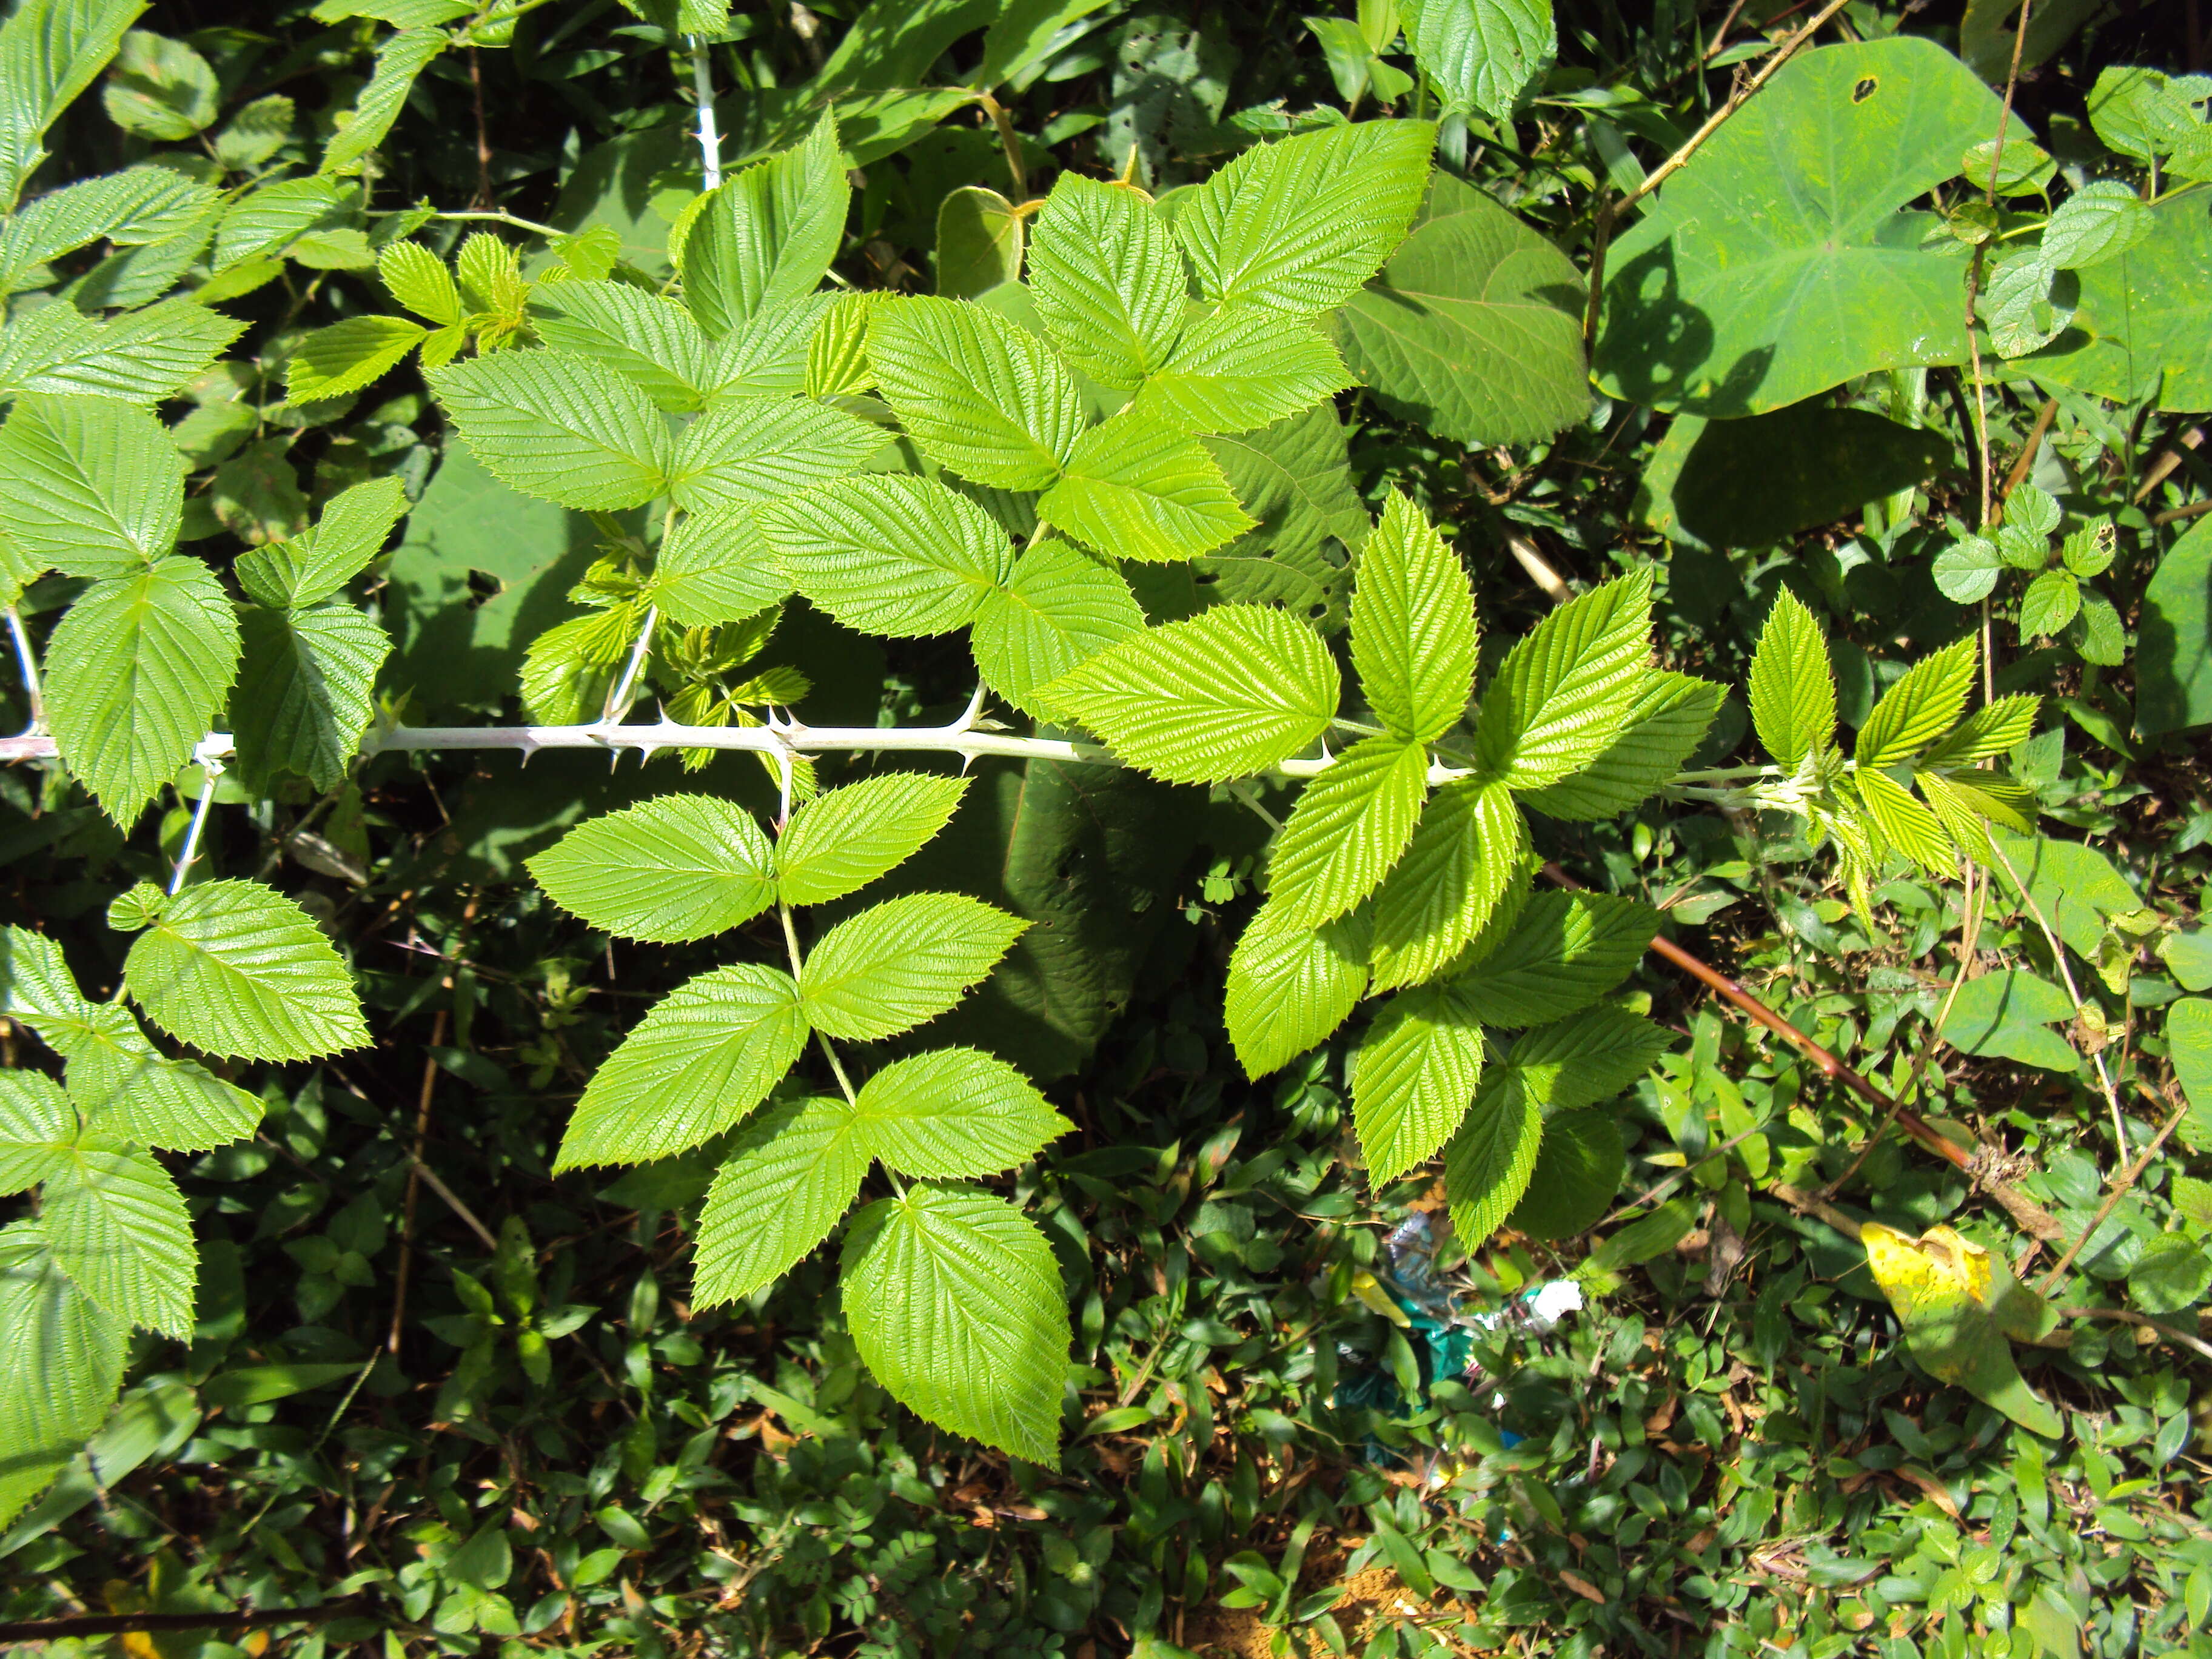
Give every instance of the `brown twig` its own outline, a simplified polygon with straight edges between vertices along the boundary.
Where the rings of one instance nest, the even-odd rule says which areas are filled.
[[[1774,51],[1754,75],[1730,94],[1723,104],[1633,191],[1615,201],[1601,204],[1594,226],[1592,255],[1583,328],[1583,341],[1586,355],[1594,343],[1601,304],[1606,253],[1613,222],[1683,167],[1731,116],[1761,89],[1811,36],[1848,3],[1848,0],[1830,0],[1820,11]]]
[[[368,1611],[369,1597],[358,1595],[301,1608],[253,1610],[170,1614],[146,1613],[82,1616],[47,1620],[30,1620],[0,1623],[0,1642],[40,1642],[107,1635],[265,1627],[294,1623],[319,1623]]]
[[[2143,478],[2132,495],[2132,501],[2140,504],[2179,465],[2184,450],[2194,450],[2201,446],[2204,438],[2204,428],[2199,425],[2167,440],[2146,471]]]
[[[2208,1360],[2212,1360],[2212,1344],[2181,1329],[2131,1310],[2089,1307],[2068,1307],[2058,1310],[2061,1317],[2112,1320],[2153,1331],[2166,1340],[2191,1350]]]
[[[1653,953],[1699,981],[1762,1026],[1796,1048],[1825,1075],[1856,1094],[1881,1113],[1894,1109],[1896,1123],[1907,1135],[1968,1176],[2002,1206],[2024,1230],[2038,1239],[2053,1240],[2064,1237],[2062,1224],[2024,1192],[1977,1170],[1975,1157],[1950,1141],[1919,1116],[1903,1107],[1820,1043],[1771,1009],[1736,981],[1662,937],[1655,938],[1649,947]],[[1543,872],[1556,884],[1571,890],[1584,886],[1554,863],[1546,863]]]
[[[424,1162],[423,1158],[437,1070],[435,1057],[425,1054],[408,1180],[404,1194],[399,1257],[395,1273],[394,1307],[386,1344],[387,1352],[396,1355],[399,1351],[412,1264],[413,1242]],[[443,1047],[449,1011],[441,1007],[435,1015],[429,1048]]]
[[[2212,499],[2164,511],[2153,515],[2152,523],[2160,526],[2200,515],[2212,509]]]
[[[468,68],[473,97],[478,184],[471,206],[481,210],[494,207],[491,175],[492,148],[489,141],[478,51],[473,46],[468,51]]]
[[[2046,1295],[2061,1275],[2073,1263],[2127,1193],[2131,1189],[2166,1141],[2189,1111],[2186,1098],[2179,1101],[2164,1127],[2112,1185],[2104,1200],[2079,1237],[2067,1249],[2045,1276],[2038,1290]],[[2177,1091],[2168,1090],[2170,1102]]]
[[[2008,473],[1998,498],[2001,505],[2024,481],[2058,410],[2057,398],[2047,398],[2039,410],[2023,446]]]

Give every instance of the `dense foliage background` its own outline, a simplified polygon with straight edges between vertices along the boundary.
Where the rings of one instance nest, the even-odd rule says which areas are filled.
[[[1777,416],[1658,412],[1664,362],[1618,363],[1563,429],[1532,442],[1467,442],[1492,413],[1467,374],[1444,369],[1421,398],[1352,392],[1335,495],[1316,516],[1407,493],[1448,536],[1477,592],[1486,665],[1571,588],[1650,569],[1662,658],[1738,690],[1697,763],[1753,756],[1741,690],[1759,630],[1785,587],[1820,619],[1856,728],[1904,670],[1995,608],[1990,690],[2048,699],[2040,733],[2014,752],[2051,835],[2094,845],[2065,896],[2080,994],[2028,1015],[1934,1026],[1960,962],[2063,980],[2063,957],[2014,885],[1877,872],[1870,915],[1802,819],[1706,802],[1656,801],[1619,823],[1547,825],[1538,849],[1590,885],[1648,899],[1667,930],[1963,1146],[1995,1145],[1972,1176],[1649,957],[1632,983],[1680,1041],[1636,1090],[1620,1206],[1556,1249],[1508,1233],[1471,1257],[1449,1239],[1432,1174],[1374,1191],[1348,1160],[1344,1042],[1249,1084],[1219,1012],[1230,945],[1251,907],[1265,828],[1231,799],[1077,770],[986,762],[928,880],[989,895],[1056,939],[961,1018],[1029,1068],[1079,1129],[1014,1182],[1057,1249],[1075,1312],[1079,1413],[1048,1474],[921,1425],[858,1366],[823,1261],[747,1305],[693,1316],[690,1222],[712,1166],[680,1158],[609,1178],[548,1173],[568,1110],[638,1009],[712,959],[696,949],[610,942],[521,879],[521,861],[583,817],[677,786],[678,759],[383,754],[337,788],[216,787],[210,867],[296,894],[341,946],[364,988],[377,1043],[333,1062],[259,1069],[268,1118],[254,1139],[174,1162],[204,1252],[190,1347],[147,1335],[119,1415],[62,1483],[0,1534],[0,1618],[302,1606],[352,1597],[320,1623],[107,1641],[168,1656],[380,1645],[386,1652],[1674,1652],[2123,1654],[2205,1650],[2212,1554],[2205,1484],[2212,1133],[2156,1140],[2181,1109],[2155,1011],[2203,985],[2212,696],[2163,647],[2154,690],[2136,676],[2147,589],[2211,486],[2206,269],[2141,274],[2173,318],[2168,381],[2084,391],[2081,373],[1966,366],[1873,374]],[[391,311],[375,251],[501,230],[541,275],[555,257],[533,226],[592,242],[652,276],[700,183],[695,68],[703,63],[728,163],[800,138],[827,102],[860,164],[838,272],[860,289],[970,291],[1005,257],[981,186],[1015,202],[1066,168],[1158,192],[1341,113],[1431,112],[1397,12],[939,0],[744,6],[696,58],[673,4],[559,0],[489,8],[478,44],[446,51],[422,74],[341,208],[291,240],[224,307],[251,321],[233,354],[167,411],[193,472],[185,533],[228,554],[294,534],[340,490],[397,477],[413,504],[398,550],[372,574],[380,618],[398,643],[380,690],[416,722],[511,718],[526,653],[595,555],[581,515],[523,500],[451,444],[411,361],[363,393],[300,401],[294,362],[311,331]],[[1504,114],[1446,122],[1440,161],[1589,270],[1609,204],[1677,147],[1814,8],[1766,1],[1628,8],[1559,0],[1556,58]],[[63,117],[43,184],[153,157],[228,185],[310,172],[406,3],[228,7],[161,0],[97,94]],[[2018,1263],[2031,1284],[2066,1247],[2035,1243],[1973,1187],[2006,1182],[2057,1217],[2069,1241],[2135,1168],[2109,1218],[2052,1292],[2069,1318],[2023,1363],[2068,1431],[2041,1440],[1910,1358],[1862,1252],[1834,1224],[1948,1222]],[[64,940],[89,995],[113,987],[125,945],[106,907],[139,880],[164,882],[193,816],[182,794],[118,831],[58,769],[0,770],[5,916]],[[2085,102],[2102,70],[2128,64],[2197,75],[2206,42],[2196,1],[2044,0],[2029,15],[2013,115],[2078,186],[2108,170]],[[713,680],[738,708],[745,678],[796,668],[814,724],[916,724],[956,714],[975,684],[957,641],[868,641],[797,605],[759,653],[670,679],[665,696]],[[1980,524],[1978,456],[2001,493],[2039,489],[2112,551],[2053,568],[2091,593],[2041,617],[2023,560],[1955,550]],[[1820,41],[1923,36],[2003,88],[2015,17],[2000,5],[1857,1]],[[1340,615],[1343,550],[1318,532],[1304,563],[1139,592],[1156,616],[1195,608],[1210,584]],[[1440,1326],[1431,1283],[1473,1316],[1571,1277],[1589,1304],[1556,1325],[1523,1316]],[[165,245],[76,256],[64,274],[153,284]],[[684,787],[771,801],[753,757],[724,754]],[[16,611],[40,638],[83,584],[35,582]],[[2195,647],[2203,652],[2209,549],[2194,541]]]

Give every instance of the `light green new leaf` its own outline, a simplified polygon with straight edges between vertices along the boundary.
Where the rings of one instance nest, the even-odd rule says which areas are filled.
[[[1723,702],[1725,687],[1668,671],[1650,674],[1613,742],[1585,766],[1557,782],[1522,795],[1522,804],[1558,820],[1596,823],[1633,810],[1680,771],[1702,740]]]
[[[842,1099],[817,1098],[775,1105],[748,1123],[716,1173],[700,1215],[695,1254],[694,1304],[703,1308],[744,1298],[775,1282],[820,1243],[851,1206],[869,1164],[854,1107]]]
[[[1430,986],[1395,994],[1387,1001],[1356,1053],[1352,1074],[1354,1119],[1372,1187],[1378,1189],[1432,1155],[1458,1127],[1480,1081],[1485,1055],[1481,1026],[1465,998],[1450,987]]]
[[[1506,784],[1467,777],[1446,782],[1430,796],[1404,854],[1376,894],[1372,963],[1377,991],[1425,982],[1448,966],[1486,924],[1507,886],[1522,875],[1527,825]]]
[[[1541,1115],[1517,1078],[1507,1073],[1492,1076],[1480,1092],[1444,1152],[1444,1185],[1455,1234],[1472,1250],[1494,1233],[1528,1191],[1545,1127]]]
[[[195,558],[176,558],[96,584],[77,599],[48,641],[46,711],[63,762],[118,823],[126,823],[191,757],[194,746],[209,731],[239,663],[240,635],[230,601],[210,568]]]
[[[1668,1048],[1668,1034],[1651,1021],[1614,1005],[1600,1004],[1528,1031],[1514,1043],[1507,1060],[1523,1090],[1547,1113],[1571,1111],[1611,1099],[1636,1082]]]
[[[1389,496],[1379,526],[1361,550],[1351,609],[1351,653],[1362,690],[1371,708],[1392,732],[1417,744],[1434,743],[1457,722],[1471,695],[1478,647],[1470,583],[1457,556],[1408,500],[1394,489]]]
[[[902,1197],[879,1200],[861,1212],[848,1231],[842,1261],[842,1301],[861,1360],[894,1397],[933,1423],[1033,1462],[1058,1467],[1058,1421],[1072,1337],[1062,1282],[1052,1248],[1037,1227],[1012,1206],[972,1187],[918,1182]]]
[[[842,479],[759,512],[759,529],[801,592],[848,626],[872,634],[910,638],[946,632],[967,624],[1014,566],[1008,535],[981,505],[938,480],[895,473]]]
[[[466,361],[430,372],[431,385],[476,457],[490,471],[516,489],[579,509],[610,511],[640,506],[667,489],[672,460],[668,428],[660,412],[638,388],[588,359],[555,351],[511,351]]]
[[[1428,757],[1425,747],[1393,736],[1363,738],[1306,786],[1273,849],[1268,866],[1269,902],[1288,926],[1316,927],[1346,912],[1376,888],[1406,850],[1419,819],[1427,787]]]
[[[751,815],[732,802],[705,795],[665,796],[587,821],[527,861],[531,874],[556,902],[608,933],[659,943],[680,943],[732,930],[769,907],[776,896],[769,843]]]
[[[530,295],[538,335],[546,345],[587,357],[629,380],[662,408],[684,413],[701,408],[715,383],[713,373],[715,349],[688,311],[674,301],[621,282],[571,282],[538,286]],[[427,302],[444,302],[434,289],[422,295]],[[433,314],[402,298],[402,302],[428,316]],[[433,258],[429,260],[441,275],[445,267]],[[458,318],[433,317],[434,321],[451,322]]]
[[[0,520],[16,550],[40,568],[54,568],[68,574],[96,578],[123,575],[164,556],[173,547],[181,521],[183,476],[179,458],[163,426],[148,410],[112,398],[48,392],[21,396],[0,431]]]
[[[0,333],[0,395],[27,391],[74,393],[147,404],[164,400],[196,379],[245,329],[242,322],[190,299],[173,299],[100,323],[65,304],[45,305]]]
[[[1288,926],[1271,906],[1263,906],[1244,929],[1231,957],[1224,1010],[1225,1025],[1239,1060],[1249,1078],[1264,1076],[1322,1042],[1348,1018],[1366,990],[1370,927],[1359,912],[1314,929]]]
[[[1638,901],[1589,893],[1541,892],[1530,896],[1510,927],[1474,964],[1447,981],[1459,990],[1485,1024],[1510,1028],[1542,1024],[1564,1017],[1596,1000],[1626,978],[1658,929],[1656,912]]]
[[[1063,172],[1036,218],[1028,259],[1030,286],[1051,341],[1077,369],[1104,386],[1128,392],[1166,362],[1182,327],[1187,288],[1186,269],[1164,218],[1151,203],[1128,186],[1086,179],[1073,172]]]
[[[1970,634],[1917,663],[1884,693],[1857,735],[1854,754],[1861,769],[1891,766],[1905,760],[1949,731],[1963,711],[1972,686],[1978,661],[1978,639]]]
[[[1130,635],[1039,691],[1038,700],[1095,731],[1122,759],[1169,781],[1212,783],[1261,772],[1296,754],[1322,735],[1336,713],[1340,692],[1338,670],[1326,647],[1312,631],[1273,606],[1223,604],[1194,617]]]
[[[1018,490],[1041,490],[1054,482],[1084,427],[1083,408],[1072,376],[1045,343],[981,306],[930,297],[878,299],[868,312],[868,355],[882,393],[924,453],[963,478],[989,487]]]
[[[994,1175],[1027,1162],[1043,1145],[1074,1128],[1017,1069],[1001,1060],[970,1048],[955,1048],[915,1055],[888,1065],[863,1085],[858,1097],[854,1123],[864,1151],[907,1176],[943,1178]]]
[[[449,36],[437,28],[409,28],[386,40],[377,50],[374,70],[356,96],[352,109],[327,143],[319,172],[327,174],[356,171],[362,161],[381,143],[406,101],[417,76],[449,43]]]
[[[556,1158],[555,1169],[648,1162],[695,1147],[741,1119],[763,1099],[798,1059],[808,1034],[794,983],[782,972],[752,964],[731,964],[696,976],[656,1003],[595,1073],[578,1103]]]
[[[1582,276],[1551,242],[1479,189],[1439,171],[1432,175],[1421,220],[1372,283],[1354,295],[1332,322],[1349,368],[1388,410],[1469,447],[1539,441],[1586,416],[1590,402],[1580,334],[1583,300]]]
[[[1931,217],[1899,210],[1954,175],[1960,154],[1996,131],[2000,100],[1966,67],[1930,39],[1901,35],[1799,52],[1649,202],[1645,216],[1612,244],[1595,363],[1599,386],[1612,397],[1721,418],[1740,417],[1800,402],[1852,377],[1881,369],[1966,361],[1961,245],[1923,249]]]
[[[1484,766],[1517,790],[1551,785],[1588,764],[1612,746],[1643,693],[1650,676],[1650,579],[1647,572],[1603,585],[1559,607],[1512,648],[1483,695],[1475,746]]]
[[[106,1419],[118,1389],[129,1346],[130,1325],[94,1304],[60,1267],[40,1224],[24,1219],[0,1231],[0,1527],[8,1523],[74,1459]]]
[[[1610,1111],[1584,1110],[1554,1114],[1545,1118],[1534,1168],[1522,1199],[1505,1218],[1511,1228],[1541,1240],[1565,1240],[1588,1230],[1603,1216],[1619,1191],[1626,1163],[1620,1125]]]
[[[299,343],[287,365],[287,390],[291,402],[301,404],[339,398],[362,390],[396,367],[419,343],[430,336],[430,331],[405,319],[373,314],[350,318],[311,333]]]
[[[1028,923],[980,900],[954,893],[921,893],[890,898],[831,928],[808,955],[799,979],[801,1003],[806,1020],[828,1036],[866,1041],[893,1035],[942,1013],[989,974]]]
[[[224,878],[193,884],[167,901],[158,920],[133,944],[125,963],[125,988],[152,1020],[172,1035],[210,1054],[265,1060],[305,1060],[362,1045],[368,1039],[348,969],[323,933],[292,899],[256,882]]]
[[[79,1134],[77,1115],[60,1085],[41,1073],[26,1070],[0,1070],[0,1197],[27,1191],[60,1169]]]
[[[973,618],[971,645],[980,674],[990,688],[1027,713],[1044,714],[1034,693],[1111,646],[1144,629],[1144,614],[1120,571],[1097,554],[1051,537],[1027,547],[1001,585],[987,592]]]
[[[1832,740],[1837,720],[1835,691],[1825,636],[1808,608],[1786,587],[1780,590],[1759,636],[1749,677],[1749,700],[1753,725],[1761,743],[1781,766],[1794,771],[1809,756],[1828,749]]]
[[[1443,94],[1446,112],[1480,112],[1495,121],[1509,121],[1524,90],[1556,54],[1557,40],[1550,0],[1401,0],[1407,39],[1418,64]]]
[[[403,240],[386,245],[379,254],[379,277],[395,302],[434,325],[447,327],[463,323],[466,314],[459,291],[445,261],[421,244]],[[579,287],[593,289],[612,285],[568,283],[540,291],[546,295]],[[552,343],[565,343],[550,339],[541,324],[540,333]]]
[[[1110,558],[1169,563],[1200,556],[1255,526],[1255,520],[1239,506],[1218,462],[1197,439],[1152,415],[1133,408],[1080,434],[1067,458],[1066,473],[1037,503],[1040,517],[1070,532]]]
[[[708,335],[720,339],[768,307],[811,295],[821,283],[842,243],[851,192],[834,117],[827,112],[798,148],[755,164],[728,179],[686,213],[679,243],[671,250],[683,279],[684,303]]]
[[[719,398],[686,428],[678,441],[669,493],[687,511],[711,510],[792,496],[811,485],[852,472],[884,445],[881,429],[850,414],[817,403],[787,398],[726,397]]]
[[[793,397],[828,394],[810,392],[807,377],[814,338],[837,305],[838,295],[823,291],[768,306],[722,342],[714,358],[710,385],[716,396]]]
[[[684,516],[660,544],[649,593],[669,618],[689,626],[737,622],[757,614],[790,596],[793,585],[779,556],[761,532],[754,510],[744,506]]]
[[[826,903],[852,893],[906,860],[944,828],[957,808],[968,786],[966,778],[890,771],[820,794],[793,813],[774,852],[775,872],[782,902],[796,905]]]
[[[1307,320],[1261,307],[1236,304],[1192,325],[1184,333],[1165,363],[1146,380],[1134,401],[1133,410],[1190,434],[1230,434],[1251,430],[1288,416],[1352,385],[1352,379],[1328,339]]]
[[[1402,240],[1426,185],[1434,128],[1422,122],[1371,121],[1336,126],[1260,145],[1246,151],[1192,191],[1173,226],[1207,298],[1263,306],[1299,315],[1315,315],[1342,305]]]
[[[1850,778],[1849,788],[1855,792],[1877,835],[1877,842],[1907,855],[1931,874],[1944,876],[1956,872],[1956,856],[1936,815],[1883,771],[1863,767]]]
[[[118,1318],[181,1339],[191,1337],[197,1257],[185,1201],[165,1170],[149,1156],[139,1152],[73,1148],[44,1183],[40,1218],[58,1263],[96,1304]]]
[[[820,398],[868,392],[874,386],[873,374],[866,356],[868,320],[874,295],[863,290],[836,295],[823,308],[819,320],[807,343],[801,389],[804,395]]]
[[[295,606],[312,605],[335,594],[380,554],[386,538],[408,507],[404,487],[397,477],[386,477],[353,486],[329,500],[313,527],[287,541],[275,542],[241,555],[235,565],[243,584],[269,604]]]
[[[343,779],[374,713],[374,686],[377,674],[392,648],[392,641],[378,623],[349,605],[337,602],[289,611],[250,606],[242,612],[243,653],[238,681],[231,702],[238,770],[249,788],[259,790],[279,771],[305,777],[319,791],[327,791]]]

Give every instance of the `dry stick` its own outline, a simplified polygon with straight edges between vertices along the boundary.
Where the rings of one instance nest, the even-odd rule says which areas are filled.
[[[146,1613],[92,1616],[0,1623],[0,1642],[40,1642],[106,1635],[265,1627],[295,1623],[319,1623],[368,1612],[372,1599],[364,1595],[298,1608],[172,1614]]]
[[[2139,505],[2180,465],[2183,449],[2194,450],[2201,446],[2204,438],[2204,428],[2198,426],[2169,440],[2154,459],[2130,499]],[[2199,507],[2182,509],[2186,512],[2203,510]]]
[[[2192,1351],[2208,1360],[2212,1360],[2212,1344],[2180,1328],[2130,1310],[2088,1307],[2065,1307],[2058,1310],[2062,1317],[2113,1320],[2152,1331],[2171,1341]]]
[[[1775,51],[1748,81],[1731,94],[1723,106],[1634,190],[1618,200],[1601,204],[1594,227],[1592,256],[1583,328],[1584,349],[1587,354],[1595,337],[1599,313],[1607,251],[1614,220],[1681,168],[1727,119],[1760,90],[1808,40],[1848,3],[1850,0],[1830,0],[1820,11]]]
[[[1530,540],[1519,535],[1509,534],[1505,538],[1509,551],[1522,569],[1554,603],[1564,603],[1572,597],[1572,592],[1562,576],[1541,555]]]
[[[468,72],[472,90],[477,167],[477,186],[471,205],[474,209],[490,209],[493,205],[491,168],[493,151],[489,143],[478,51],[472,46],[468,50]]]
[[[1897,1125],[1913,1139],[1954,1165],[1996,1200],[2024,1230],[2039,1239],[2056,1240],[2065,1236],[2060,1222],[2027,1195],[2008,1183],[1977,1172],[1974,1158],[1888,1096],[1827,1048],[1770,1008],[1736,981],[1662,937],[1655,937],[1649,947],[1652,953],[1693,976],[1761,1025],[1797,1048],[1826,1077],[1848,1089],[1880,1111],[1894,1110]],[[1563,888],[1581,889],[1584,886],[1553,862],[1543,866],[1547,878]]]
[[[1999,506],[2002,505],[2024,480],[2058,410],[2057,399],[2048,398],[2040,408],[2026,441],[2008,474],[1998,496]]]
[[[2185,1099],[2179,1103],[2160,1131],[2118,1177],[2082,1232],[2047,1273],[2038,1290],[2046,1295],[2064,1270],[2070,1266],[2124,1195],[2130,1190],[2171,1133],[2187,1114],[2189,1106]]]
[[[426,1055],[419,1097],[409,1176],[404,1195],[400,1254],[395,1275],[394,1307],[386,1344],[386,1352],[396,1356],[399,1351],[412,1263],[413,1242],[428,1121],[437,1070],[435,1057]],[[449,1010],[440,1008],[434,1019],[430,1048],[443,1047]]]
[[[2152,523],[2160,526],[2200,515],[2212,509],[2212,501],[2203,501],[2153,514]]]

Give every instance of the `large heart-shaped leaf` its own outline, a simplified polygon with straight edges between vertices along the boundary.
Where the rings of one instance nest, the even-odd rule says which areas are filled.
[[[1658,193],[1648,216],[1614,241],[1609,261],[1596,368],[1605,391],[1643,403],[1727,419],[1785,406],[1874,369],[1966,361],[1960,245],[1922,248],[1931,217],[1899,210],[1956,172],[1958,155],[1996,131],[1998,99],[1956,58],[1925,39],[1899,37],[1809,51],[1796,58],[1725,125]]]

